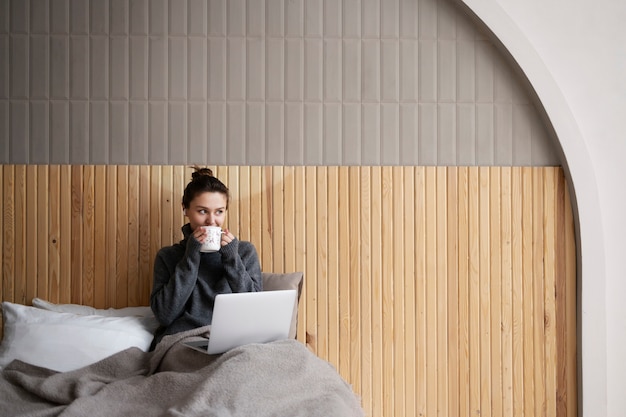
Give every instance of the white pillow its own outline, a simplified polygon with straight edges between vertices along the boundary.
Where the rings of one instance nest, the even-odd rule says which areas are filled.
[[[59,313],[3,301],[2,308],[4,320],[4,335],[0,348],[0,369],[16,358],[31,364],[62,372],[77,369],[95,362],[130,347],[136,347],[147,352],[153,338],[154,326],[154,319],[141,317],[105,317],[97,315],[77,315],[69,313]]]
[[[81,315],[97,315],[111,317],[138,316],[139,317],[150,317],[154,315],[150,307],[146,306],[132,307],[128,307],[117,309],[112,308],[106,309],[97,309],[89,306],[74,304],[55,304],[39,298],[33,298],[32,303],[33,307],[52,311],[70,313]]]

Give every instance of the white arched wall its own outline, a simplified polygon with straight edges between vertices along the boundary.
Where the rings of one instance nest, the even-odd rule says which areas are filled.
[[[511,0],[461,0],[491,30],[517,62],[535,90],[558,137],[564,156],[565,168],[573,187],[574,208],[577,218],[579,258],[579,321],[581,328],[580,350],[581,412],[584,417],[619,416],[626,415],[626,336],[626,269],[624,265],[626,226],[623,213],[626,207],[626,192],[622,182],[626,175],[623,159],[626,154],[626,123],[622,114],[626,106],[626,83],[623,76],[626,65],[624,19],[626,15],[626,6],[622,0],[580,1],[552,4],[537,0],[522,2]]]

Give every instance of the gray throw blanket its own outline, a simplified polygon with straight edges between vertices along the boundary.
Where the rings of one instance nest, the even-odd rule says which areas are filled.
[[[70,372],[60,373],[15,360],[3,370],[0,380],[0,415],[44,417],[53,416],[134,416],[348,416],[364,416],[359,399],[331,364],[317,357],[298,341],[288,340],[264,344],[251,344],[236,348],[220,355],[207,355],[184,346],[179,342],[193,339],[208,332],[208,327],[164,337],[154,352],[144,352],[136,348],[127,349],[89,366]]]

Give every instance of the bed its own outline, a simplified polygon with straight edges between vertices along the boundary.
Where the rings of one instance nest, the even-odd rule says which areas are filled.
[[[183,342],[208,333],[210,328],[204,327],[165,337],[153,352],[148,350],[157,323],[148,306],[100,309],[74,304],[56,304],[36,297],[29,306],[8,302],[1,303],[4,322],[4,337],[0,347],[0,415],[23,416],[181,416],[277,416],[360,416],[364,414],[358,397],[332,364],[318,357],[295,338],[298,306],[294,309],[289,339],[263,344],[248,344],[218,355],[207,355],[182,346]],[[264,290],[302,289],[302,273],[263,273]]]

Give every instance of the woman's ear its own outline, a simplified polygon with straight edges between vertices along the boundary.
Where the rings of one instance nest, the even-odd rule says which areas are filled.
[[[187,209],[183,209],[183,213],[186,217],[187,213]]]

